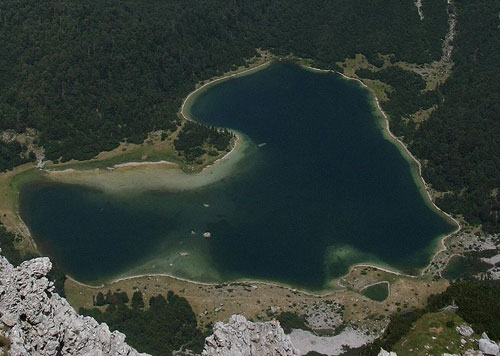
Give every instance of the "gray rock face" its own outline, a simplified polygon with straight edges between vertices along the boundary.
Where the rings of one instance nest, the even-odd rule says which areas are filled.
[[[398,355],[394,352],[391,352],[387,351],[382,348],[381,349],[378,355],[379,356],[396,356]]]
[[[234,315],[230,318],[228,323],[217,322],[214,327],[214,331],[213,335],[206,338],[203,356],[257,356],[270,355],[283,356],[298,356],[299,352],[290,341],[290,337],[286,335],[277,321],[266,322],[262,323],[254,323],[246,320],[246,318],[240,315]]]
[[[456,330],[461,336],[468,337],[472,336],[474,332],[472,328],[468,326],[464,325],[460,326],[458,326],[457,325]]]
[[[495,356],[499,354],[499,347],[496,343],[492,341],[487,338],[483,338],[479,340],[479,348],[481,352],[486,355],[495,355]]]
[[[106,324],[100,324],[92,318],[78,315],[65,299],[54,293],[54,286],[45,276],[53,268],[49,258],[38,258],[24,262],[17,268],[13,267],[4,257],[0,256],[0,320],[7,329],[5,336],[10,339],[11,343],[9,354],[13,356],[30,355],[85,355],[90,356],[113,355],[125,355],[129,356],[142,355],[125,343],[125,335],[117,331],[111,332]]]

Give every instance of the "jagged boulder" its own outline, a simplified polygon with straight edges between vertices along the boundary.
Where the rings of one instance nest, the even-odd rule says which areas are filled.
[[[486,355],[493,355],[495,356],[499,354],[499,346],[488,338],[481,338],[478,343],[479,343],[479,348],[481,352]]]
[[[394,352],[391,352],[387,351],[382,348],[381,349],[378,355],[379,356],[396,356],[398,355]]]
[[[117,331],[111,332],[106,324],[100,324],[92,318],[78,315],[65,299],[54,293],[54,284],[45,277],[53,266],[48,258],[38,258],[23,262],[19,267],[13,267],[4,257],[0,255],[0,320],[6,329],[4,334],[11,341],[9,355],[13,356],[30,355],[86,355],[90,356],[111,355],[125,355],[129,356],[142,355],[125,343],[125,335]]]
[[[472,328],[466,325],[456,326],[456,330],[461,336],[468,337],[472,336],[474,332]]]
[[[233,315],[227,323],[217,322],[214,327],[214,331],[213,335],[206,338],[203,356],[259,356],[263,355],[290,356],[298,356],[299,352],[292,344],[289,336],[285,334],[278,321],[274,321],[261,323],[255,323],[248,321],[244,316],[238,315]]]

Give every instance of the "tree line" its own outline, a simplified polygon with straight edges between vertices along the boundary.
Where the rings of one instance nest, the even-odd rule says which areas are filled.
[[[203,348],[205,336],[211,332],[210,328],[203,332],[198,328],[196,318],[191,307],[185,298],[179,296],[170,291],[167,294],[166,298],[160,294],[149,299],[147,309],[141,291],[135,291],[129,303],[128,293],[117,291],[113,293],[109,290],[105,295],[100,292],[94,297],[95,306],[105,306],[104,312],[98,308],[86,309],[81,307],[78,313],[94,317],[99,322],[106,322],[111,330],[119,330],[127,335],[127,343],[142,352],[146,352],[153,355],[171,355],[173,351],[185,348],[201,354]]]

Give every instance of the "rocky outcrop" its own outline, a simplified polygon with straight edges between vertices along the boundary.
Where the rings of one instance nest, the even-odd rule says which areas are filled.
[[[379,353],[378,356],[396,356],[398,355],[394,352],[391,352],[387,351],[382,348]]]
[[[263,355],[290,356],[299,356],[299,351],[292,344],[289,337],[285,334],[278,321],[274,321],[261,323],[254,323],[246,320],[246,318],[240,315],[233,315],[227,323],[217,322],[214,327],[214,333],[206,339],[205,348],[202,354],[204,356],[259,356]]]
[[[10,340],[9,356],[34,355],[125,355],[129,356],[142,355],[125,343],[125,335],[117,331],[111,332],[106,324],[100,324],[92,318],[78,315],[65,299],[54,293],[53,283],[46,278],[47,273],[51,270],[52,266],[49,258],[38,258],[24,262],[18,267],[13,267],[4,257],[0,256],[0,320],[4,327],[3,335]]]
[[[481,337],[481,339],[479,339],[478,344],[480,351],[485,355],[492,355],[496,356],[500,353],[499,347],[496,343],[489,339],[489,338],[484,332]]]
[[[466,325],[456,326],[456,330],[461,336],[468,337],[472,336],[474,332],[472,328]]]

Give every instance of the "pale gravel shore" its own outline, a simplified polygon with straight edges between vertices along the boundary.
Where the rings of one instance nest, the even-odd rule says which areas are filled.
[[[231,150],[198,173],[185,173],[178,164],[168,161],[148,162],[129,162],[115,165],[106,169],[97,169],[79,170],[71,168],[63,170],[43,170],[44,177],[56,182],[81,185],[100,189],[104,191],[117,194],[124,193],[135,193],[150,190],[181,191],[199,188],[219,181],[231,174],[239,161],[245,157],[245,151],[252,144],[235,131],[236,138]]]
[[[177,164],[169,161],[162,160],[160,161],[152,161],[134,162],[130,162],[113,165],[115,166],[111,167],[117,169],[115,168],[132,167],[138,166],[157,165],[169,165],[178,166]]]

